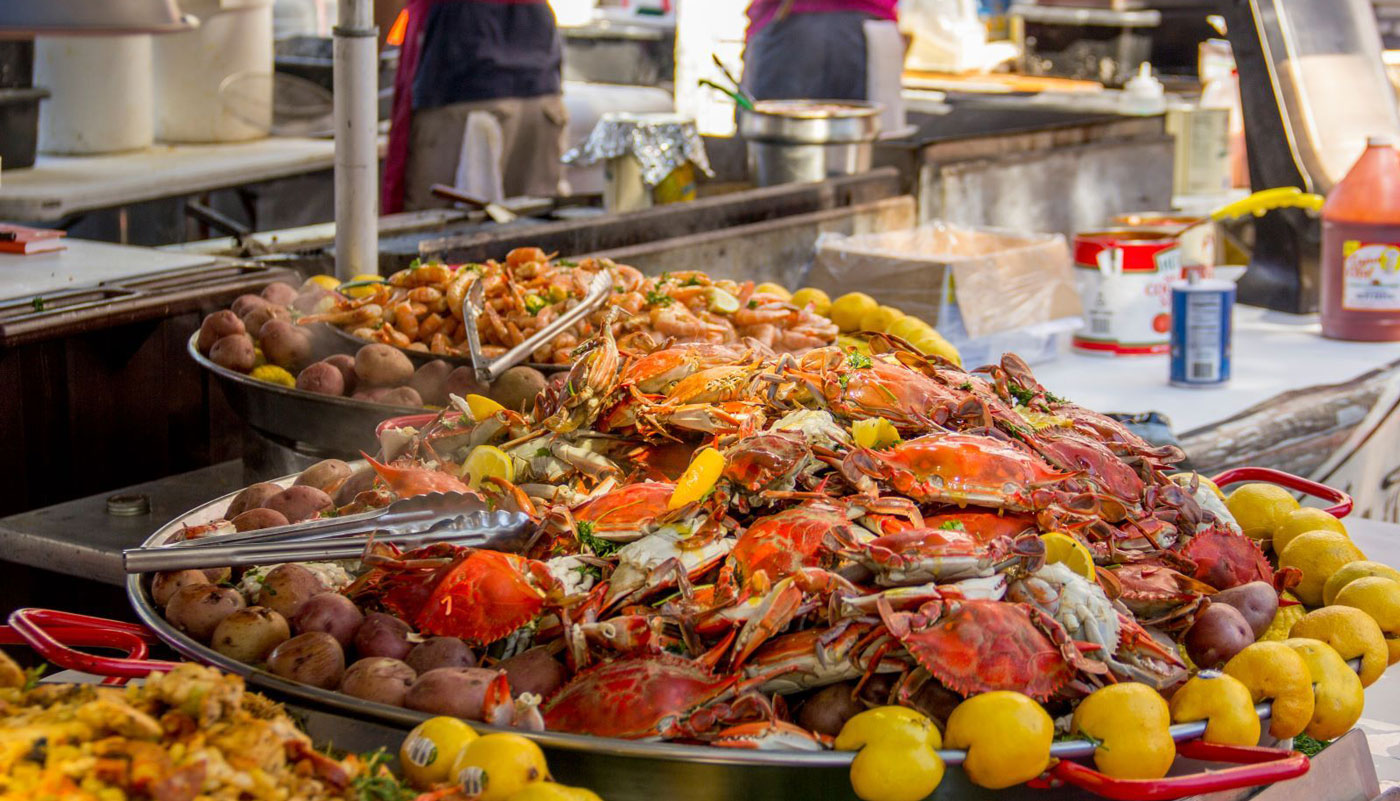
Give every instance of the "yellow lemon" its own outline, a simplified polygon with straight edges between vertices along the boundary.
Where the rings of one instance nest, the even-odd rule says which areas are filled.
[[[886,332],[893,323],[906,316],[902,311],[891,306],[881,305],[863,315],[860,320],[860,330],[880,332]]]
[[[1304,730],[1312,718],[1314,702],[1312,692],[1310,672],[1302,657],[1281,642],[1255,642],[1239,652],[1226,663],[1223,672],[1236,678],[1248,688],[1255,703],[1268,699],[1271,703],[1270,735],[1283,740],[1295,736]]]
[[[1285,591],[1281,593],[1281,600],[1296,602],[1289,605],[1280,605],[1270,625],[1260,636],[1257,640],[1264,641],[1281,641],[1288,638],[1290,630],[1297,621],[1302,619],[1307,611],[1293,594]]]
[[[1246,484],[1231,492],[1226,499],[1227,507],[1245,535],[1255,539],[1269,539],[1286,514],[1299,508],[1299,503],[1288,491],[1278,485],[1263,483]]]
[[[709,287],[707,291],[707,302],[709,311],[720,314],[732,314],[738,311],[741,305],[738,298],[731,293],[719,287]]]
[[[1207,743],[1246,746],[1256,746],[1260,740],[1261,726],[1250,690],[1241,682],[1232,676],[1213,670],[1202,670],[1173,694],[1169,706],[1174,724],[1206,720],[1207,726],[1202,739]]]
[[[1374,576],[1356,579],[1341,589],[1336,596],[1334,603],[1339,606],[1356,608],[1368,614],[1378,625],[1386,639],[1388,650],[1388,664],[1394,664],[1400,660],[1400,583],[1386,577]]]
[[[973,784],[992,789],[1002,789],[1026,782],[1040,775],[1049,765],[1051,744],[1054,736],[1054,724],[1047,712],[1034,700],[1020,693],[1011,691],[993,691],[971,697],[959,704],[947,719],[945,742],[949,748],[967,749],[967,756],[963,766]]]
[[[531,783],[547,781],[549,777],[546,759],[538,745],[523,736],[512,733],[494,733],[481,736],[469,742],[452,768],[451,776],[462,784],[468,795],[474,795],[481,801],[505,801]]]
[[[928,717],[912,709],[892,705],[868,709],[848,719],[833,742],[837,750],[856,750],[870,744],[908,744],[937,749],[941,747],[941,737],[936,727]]]
[[[1369,686],[1381,677],[1389,663],[1389,653],[1385,637],[1376,621],[1364,612],[1353,607],[1336,605],[1309,612],[1291,628],[1290,636],[1316,639],[1327,643],[1339,653],[1344,660],[1361,659],[1359,675],[1363,686]]]
[[[1342,588],[1356,579],[1377,576],[1400,582],[1400,571],[1383,563],[1367,560],[1358,560],[1344,565],[1329,577],[1323,589],[1323,605],[1331,605]]]
[[[836,338],[836,344],[846,351],[853,351],[867,356],[871,355],[871,351],[869,343],[866,339],[846,334],[838,334]]]
[[[897,430],[890,421],[882,417],[874,417],[855,421],[851,427],[853,436],[857,445],[864,448],[877,449],[891,446],[899,443],[901,438]]]
[[[268,364],[266,357],[261,348],[255,346],[254,351],[254,367],[256,368]]]
[[[334,291],[339,287],[341,282],[334,276],[327,274],[319,274],[309,278],[302,284],[303,288],[310,286],[318,286],[327,290]]]
[[[514,463],[510,456],[496,446],[488,445],[474,447],[462,465],[462,473],[471,487],[479,489],[489,477],[499,478],[512,483],[515,477]]]
[[[1156,779],[1165,776],[1175,758],[1175,745],[1170,733],[1170,714],[1167,702],[1152,688],[1138,682],[1124,682],[1106,686],[1095,691],[1082,701],[1074,711],[1071,723],[1071,733],[1086,735],[1095,740],[1094,763],[1100,771],[1115,778],[1136,779]]]
[[[784,287],[775,283],[768,282],[758,284],[755,288],[755,292],[765,294],[773,295],[785,302],[790,301],[793,296],[791,292]]]
[[[842,296],[833,301],[830,311],[830,318],[842,332],[849,332],[859,330],[862,318],[868,313],[878,308],[878,302],[868,295],[860,292],[853,292]]]
[[[451,768],[469,743],[478,737],[477,732],[461,720],[440,715],[424,721],[411,730],[400,746],[399,756],[405,778],[414,788],[425,789],[432,785],[448,781]]]
[[[1302,571],[1302,579],[1292,592],[1307,606],[1320,606],[1323,601],[1323,588],[1330,577],[1347,563],[1365,559],[1365,555],[1345,535],[1332,531],[1318,531],[1305,532],[1292,539],[1279,554],[1278,558],[1280,567],[1295,567]]]
[[[1308,638],[1291,638],[1282,642],[1302,657],[1311,674],[1314,699],[1314,711],[1305,733],[1318,740],[1331,740],[1349,731],[1360,718],[1364,704],[1364,689],[1358,676],[1333,648],[1323,642]]]
[[[886,333],[887,333],[910,342],[936,333],[935,329],[926,322],[916,317],[907,315],[892,323]]]
[[[961,366],[962,362],[960,352],[953,345],[935,331],[931,336],[924,336],[912,341],[911,344],[922,353],[926,355],[941,357],[956,365]]]
[[[945,771],[945,765],[934,749],[905,744],[872,744],[862,748],[852,761],[849,778],[855,794],[864,801],[920,801],[932,793],[941,782]]]
[[[268,364],[263,364],[253,368],[249,374],[251,378],[285,387],[294,387],[296,382],[294,377],[285,369],[279,366]]]
[[[1092,555],[1082,543],[1072,536],[1058,531],[1051,531],[1040,536],[1046,548],[1046,563],[1063,563],[1075,572],[1091,581],[1095,581],[1096,577]]]
[[[352,298],[360,298],[375,294],[378,284],[386,283],[384,278],[376,274],[357,274],[349,281],[339,285],[338,288],[341,293]]]
[[[506,408],[503,405],[487,397],[477,394],[468,394],[464,399],[474,421],[478,422],[483,421]]]
[[[804,287],[793,293],[790,303],[801,308],[811,305],[815,313],[822,316],[827,316],[833,303],[827,293],[822,290],[810,287]]]
[[[1347,531],[1341,521],[1321,509],[1304,507],[1286,513],[1275,529],[1272,536],[1272,545],[1275,552],[1280,553],[1297,535],[1316,530],[1328,530],[1347,535]]]
[[[677,483],[668,502],[668,509],[678,509],[702,499],[713,489],[721,474],[725,464],[723,456],[716,449],[707,447],[696,453]]]

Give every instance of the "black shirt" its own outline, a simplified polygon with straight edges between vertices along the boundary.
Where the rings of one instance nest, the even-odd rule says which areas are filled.
[[[561,93],[562,47],[551,8],[544,2],[450,0],[430,4],[424,25],[420,59],[413,83],[413,109],[428,109],[456,103],[512,97],[535,97]]]

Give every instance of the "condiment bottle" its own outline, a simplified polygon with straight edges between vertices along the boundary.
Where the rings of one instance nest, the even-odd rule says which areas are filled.
[[[1323,336],[1336,339],[1371,341],[1400,341],[1400,154],[1390,137],[1375,136],[1368,138],[1366,150],[1345,177],[1330,191],[1323,209],[1321,293],[1321,319]]]

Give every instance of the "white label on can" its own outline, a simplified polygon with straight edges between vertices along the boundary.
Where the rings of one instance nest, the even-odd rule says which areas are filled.
[[[1222,341],[1223,295],[1217,292],[1198,292],[1189,294],[1186,299],[1185,350],[1187,380],[1194,382],[1212,382],[1220,380],[1223,345]]]
[[[1079,333],[1079,339],[1097,341],[1129,349],[1165,346],[1169,341],[1171,284],[1180,278],[1180,251],[1174,247],[1158,253],[1155,261],[1157,268],[1155,272],[1125,272],[1110,274],[1098,269],[1080,267],[1075,272],[1077,285],[1084,307],[1087,328]]]
[[[1400,311],[1400,245],[1363,243],[1356,240],[1347,240],[1342,245],[1343,265],[1343,286],[1342,307],[1349,310],[1378,311]]]

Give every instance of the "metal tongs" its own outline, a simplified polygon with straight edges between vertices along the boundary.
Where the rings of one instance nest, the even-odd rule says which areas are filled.
[[[262,564],[352,559],[360,556],[370,541],[404,547],[415,547],[443,542],[491,550],[518,551],[524,547],[532,529],[530,518],[524,514],[489,510],[481,500],[461,493],[433,493],[400,500],[381,510],[360,515],[301,523],[230,535],[221,535],[123,551],[124,569],[129,573],[258,565]]]
[[[463,302],[463,318],[469,347],[476,378],[483,383],[492,383],[508,369],[526,360],[536,349],[550,341],[600,306],[612,292],[612,276],[605,270],[600,270],[592,280],[587,294],[578,304],[496,359],[490,361],[482,354],[477,322],[478,311],[485,305],[484,289],[480,280],[473,281]]]

